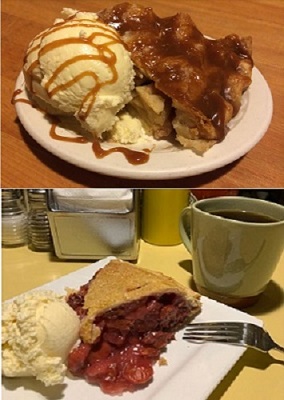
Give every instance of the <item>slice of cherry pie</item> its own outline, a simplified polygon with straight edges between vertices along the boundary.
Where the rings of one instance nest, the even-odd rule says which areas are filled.
[[[153,375],[153,366],[159,359],[162,365],[166,360],[159,357],[165,349],[167,344],[176,337],[174,333],[200,312],[201,306],[198,294],[183,286],[171,278],[159,273],[150,271],[119,260],[114,260],[97,272],[91,280],[77,291],[69,294],[67,300],[69,305],[77,312],[81,319],[81,327],[80,332],[81,342],[68,356],[68,369],[74,375],[85,378],[89,383],[96,384],[107,394],[120,394],[125,391],[133,391],[151,382]]]

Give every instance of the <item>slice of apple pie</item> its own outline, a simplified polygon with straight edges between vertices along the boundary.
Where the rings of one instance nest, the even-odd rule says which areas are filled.
[[[251,37],[242,38],[234,34],[215,40],[205,37],[198,29],[188,13],[179,13],[173,16],[162,18],[158,17],[151,8],[127,3],[121,3],[98,13],[99,17],[117,30],[130,53],[138,72],[139,81],[134,98],[129,107],[149,125],[149,116],[154,120],[154,137],[166,137],[173,131],[176,138],[184,147],[193,149],[197,153],[203,153],[216,143],[223,140],[227,132],[227,124],[239,111],[241,103],[242,95],[251,83],[251,78],[253,63],[251,55]],[[157,112],[151,103],[156,93],[156,100],[162,102],[165,107],[163,113]],[[145,112],[141,106],[141,101],[148,101]],[[150,87],[152,97],[147,96]],[[173,112],[169,111],[169,101]],[[150,84],[147,90],[143,87]]]

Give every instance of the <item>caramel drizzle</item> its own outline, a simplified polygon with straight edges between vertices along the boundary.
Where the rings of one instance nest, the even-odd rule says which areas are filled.
[[[143,149],[143,151],[137,151],[120,146],[114,147],[106,150],[102,148],[98,140],[94,140],[92,144],[92,149],[96,157],[99,159],[103,158],[113,153],[117,152],[122,153],[130,164],[135,165],[139,165],[148,162],[150,150],[148,149]],[[52,139],[61,141],[70,142],[81,144],[88,143],[88,139],[82,136],[74,137],[68,137],[57,133],[56,130],[60,121],[58,117],[52,116],[52,121],[50,129],[49,134]],[[16,96],[20,95],[23,91],[22,89],[18,89],[14,91],[11,102],[14,104],[17,102],[22,102],[33,106],[32,102],[27,99],[21,98],[16,99]],[[47,115],[46,112],[37,107],[36,108],[40,111]],[[51,116],[47,116],[51,119]]]
[[[58,125],[56,122],[53,122],[51,126],[49,134],[52,139],[69,142],[78,143],[87,143],[88,141],[85,137],[81,136],[75,137],[68,137],[61,135],[59,135],[56,131],[56,129]]]
[[[15,98],[19,95],[24,91],[21,89],[16,89],[13,93],[11,101],[11,105],[12,103],[13,105],[19,102],[24,103],[31,105],[32,105],[32,102],[30,100],[23,98]]]
[[[148,149],[144,149],[144,152],[133,150],[125,147],[119,146],[111,148],[106,150],[102,148],[99,141],[95,140],[92,145],[92,148],[97,158],[101,159],[102,158],[113,153],[118,153],[116,152],[122,153],[130,164],[137,165],[143,164],[147,162],[148,163],[150,150]]]

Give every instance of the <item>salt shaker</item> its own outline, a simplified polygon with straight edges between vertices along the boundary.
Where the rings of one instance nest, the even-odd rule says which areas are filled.
[[[26,209],[24,204],[21,190],[17,189],[4,189],[1,191],[2,217],[2,247],[17,247],[24,246],[27,242],[27,216]]]
[[[47,212],[46,189],[28,189],[27,194],[28,208],[29,206],[28,217],[28,234],[29,248],[34,251],[50,251],[53,249],[52,240]]]

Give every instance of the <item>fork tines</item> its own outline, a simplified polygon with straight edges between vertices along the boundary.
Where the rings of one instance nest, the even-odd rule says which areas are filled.
[[[240,337],[241,331],[239,323],[229,322],[209,322],[207,323],[193,323],[186,327],[185,331],[183,335],[183,339],[193,341],[216,341],[230,343],[235,343]]]

